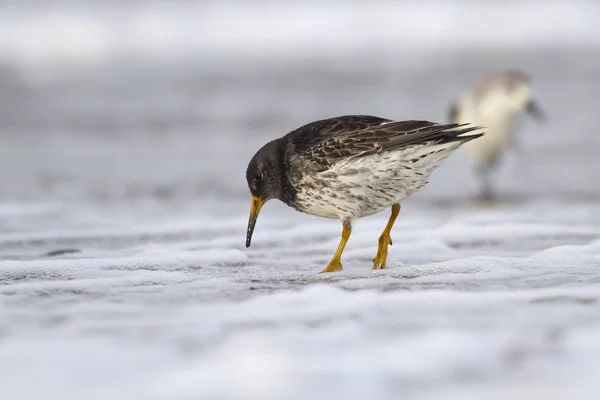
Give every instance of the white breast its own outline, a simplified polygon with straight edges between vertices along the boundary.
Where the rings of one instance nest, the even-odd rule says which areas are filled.
[[[504,94],[496,94],[492,92],[482,98],[476,99],[470,96],[463,97],[459,103],[457,116],[454,122],[461,123],[468,123],[479,126],[484,127],[486,133],[482,138],[465,143],[464,148],[469,157],[479,164],[486,164],[493,163],[509,142],[513,139],[514,131],[515,113],[506,107],[501,97]]]
[[[297,201],[301,206],[301,211],[317,216],[352,220],[379,212],[404,199],[426,184],[431,173],[449,153],[461,144],[454,142],[441,145],[421,145],[402,150],[377,154],[338,163],[330,170],[305,177],[297,194]]]

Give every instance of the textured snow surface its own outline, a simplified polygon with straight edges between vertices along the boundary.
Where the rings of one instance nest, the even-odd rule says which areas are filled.
[[[287,229],[295,220],[294,215],[274,219],[267,211],[253,249],[242,251],[244,218],[232,218],[222,230],[218,220],[208,217],[197,220],[204,228],[177,231],[189,240],[160,241],[161,233],[174,235],[174,224],[146,231],[155,243],[100,250],[103,242],[140,238],[139,233],[98,232],[81,253],[1,262],[0,372],[3,390],[14,398],[33,398],[50,392],[54,398],[246,398],[267,399],[342,396],[346,398],[395,398],[399,395],[444,396],[509,396],[548,393],[549,398],[585,396],[599,389],[596,378],[600,368],[600,276],[600,233],[597,208],[588,209],[595,220],[576,219],[551,223],[543,220],[556,220],[552,207],[539,207],[535,221],[518,222],[514,211],[460,212],[449,220],[421,218],[425,211],[407,211],[395,231],[389,270],[373,272],[369,269],[382,219],[374,217],[359,224],[345,254],[346,271],[329,275],[315,274],[327,261],[337,242],[336,223],[306,222]],[[77,230],[58,234],[50,230],[31,241],[1,238],[2,249],[56,246],[66,237],[81,237]],[[496,231],[488,227],[489,218],[503,219]],[[585,243],[561,246],[556,242]]]
[[[293,10],[299,21],[313,14],[335,24],[335,35],[316,40],[324,26],[308,28],[294,20],[278,40],[266,43],[264,37],[281,28],[285,8],[275,1],[262,4],[274,17],[247,31],[248,43],[239,44],[240,30],[218,37],[223,28],[256,19],[261,9],[218,2],[177,6],[165,14],[152,11],[157,3],[141,1],[82,9],[59,1],[43,14],[38,3],[13,2],[0,15],[22,10],[1,23],[0,73],[0,391],[2,399],[498,399],[596,399],[600,386],[600,151],[597,110],[600,99],[598,41],[595,2],[550,2],[541,21],[537,7],[526,5],[524,14],[513,13],[517,3],[478,4],[417,3],[401,21],[425,20],[454,45],[439,51],[431,41],[416,53],[398,37],[415,30],[400,22],[389,25],[396,3],[383,2],[372,8],[337,4],[327,15],[321,2],[298,3]],[[505,67],[519,67],[532,76],[537,99],[550,118],[543,126],[524,118],[518,149],[506,155],[498,179],[499,200],[490,203],[475,200],[476,184],[466,156],[459,150],[434,171],[429,185],[405,203],[392,233],[388,270],[369,270],[389,211],[357,221],[343,256],[344,271],[320,276],[339,242],[341,223],[300,214],[274,200],[263,207],[250,249],[244,247],[250,201],[245,179],[246,163],[261,145],[311,120],[356,112],[389,118],[445,120],[449,102],[478,77]],[[516,35],[504,38],[494,29],[479,29],[485,18],[456,23],[446,11],[491,15],[500,7],[499,22],[512,20],[520,46],[512,50]],[[174,57],[174,47],[196,28],[201,32],[184,47],[193,60]],[[212,48],[249,62],[236,63],[210,58]],[[74,69],[55,61],[64,55],[85,62]],[[459,50],[488,40],[495,51]],[[195,23],[207,6],[212,7],[212,24]],[[45,21],[40,35],[28,35],[25,26]],[[560,15],[564,24],[551,31],[549,15]],[[407,41],[413,44],[434,33],[431,27]],[[58,30],[63,17],[79,35]],[[568,45],[575,42],[591,47],[582,52]],[[350,51],[349,42],[362,49],[358,56]],[[386,14],[385,23],[376,24],[378,14]],[[282,49],[294,37],[298,46]],[[365,25],[351,22],[365,14]],[[393,37],[385,42],[387,24]],[[130,58],[120,57],[128,45]]]

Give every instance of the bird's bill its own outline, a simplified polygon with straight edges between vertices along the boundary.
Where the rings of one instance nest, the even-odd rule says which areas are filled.
[[[539,121],[545,121],[546,118],[545,114],[539,106],[537,102],[536,101],[532,99],[527,104],[526,108],[526,112],[534,118]]]
[[[255,226],[260,210],[264,204],[265,200],[261,198],[256,196],[252,196],[252,199],[249,219],[248,223],[246,243],[246,247],[250,247],[251,243],[251,240]]]

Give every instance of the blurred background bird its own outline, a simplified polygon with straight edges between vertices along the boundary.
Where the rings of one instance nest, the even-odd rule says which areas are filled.
[[[470,160],[474,163],[479,182],[481,196],[485,199],[491,199],[495,196],[492,174],[498,166],[504,153],[511,148],[518,150],[519,146],[517,137],[518,125],[521,116],[526,113],[541,122],[545,120],[545,114],[541,109],[534,97],[529,78],[520,71],[507,71],[487,76],[451,104],[449,112],[449,121],[455,123],[471,123],[486,128],[487,134],[478,140],[465,143],[464,148]]]

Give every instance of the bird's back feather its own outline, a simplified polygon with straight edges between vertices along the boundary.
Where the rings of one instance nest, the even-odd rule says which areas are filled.
[[[385,152],[401,150],[410,147],[429,143],[441,144],[453,142],[466,142],[482,136],[482,133],[461,136],[481,128],[464,124],[438,124],[433,122],[417,120],[397,121],[371,116],[344,116],[314,122],[299,128],[282,138],[290,143],[297,157],[301,157],[319,170],[325,170],[339,162]]]

